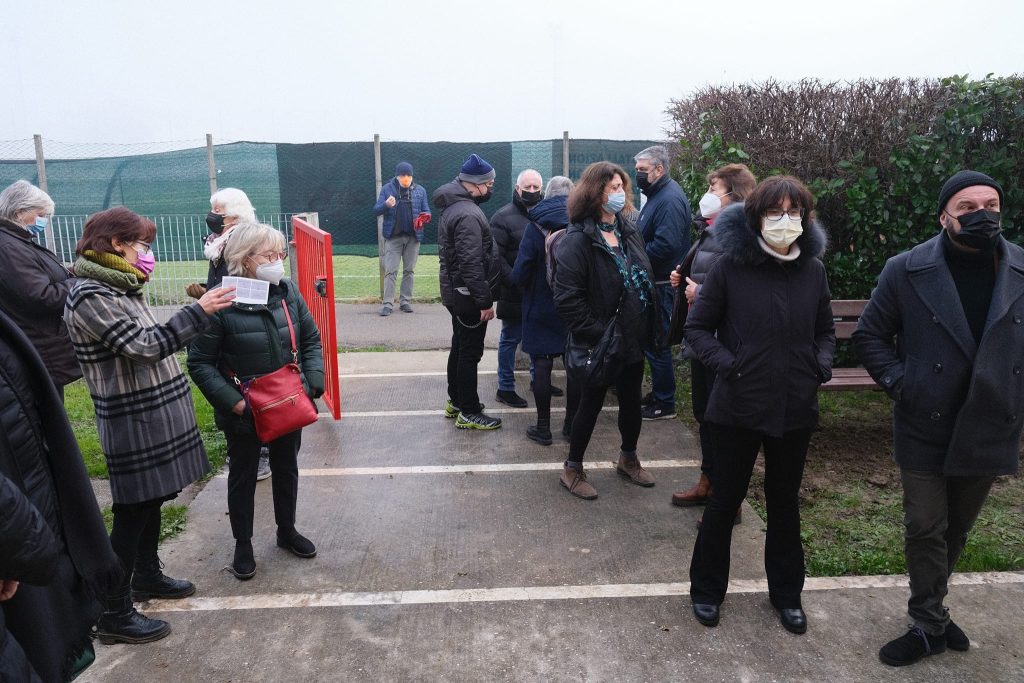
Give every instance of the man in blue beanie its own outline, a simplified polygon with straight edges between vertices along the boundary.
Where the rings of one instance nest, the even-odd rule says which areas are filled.
[[[462,166],[456,179],[438,188],[431,198],[441,212],[438,234],[441,297],[452,318],[453,336],[447,367],[448,391],[449,399],[445,407],[445,418],[455,418],[456,428],[488,430],[500,428],[501,420],[483,413],[483,405],[479,399],[477,380],[478,365],[483,353],[487,322],[494,317],[493,303],[500,284],[500,263],[487,218],[479,206],[491,197],[496,175],[493,166],[477,155],[472,153]]]
[[[967,169],[953,175],[941,188],[937,210],[940,231],[935,237],[888,260],[852,338],[864,366],[894,401],[893,416],[894,457],[901,470],[905,533],[905,553],[911,592],[907,610],[913,622],[908,632],[880,648],[881,662],[900,667],[949,649],[966,651],[971,642],[943,604],[951,574],[996,476],[1016,473],[1024,413],[1024,385],[1019,378],[1024,369],[1024,251],[1001,236],[1002,187],[989,176]]]
[[[412,314],[413,276],[424,226],[431,218],[425,188],[413,182],[413,166],[404,160],[396,165],[394,178],[383,186],[374,208],[374,216],[383,215],[382,235],[384,240],[384,250],[382,255],[383,267],[385,272],[381,316],[388,316],[392,313],[399,261],[404,266],[400,292],[400,310]]]

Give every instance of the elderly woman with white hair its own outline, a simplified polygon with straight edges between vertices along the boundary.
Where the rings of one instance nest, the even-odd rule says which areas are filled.
[[[214,193],[210,198],[211,208],[205,219],[210,232],[204,242],[204,255],[209,261],[207,280],[205,284],[197,283],[189,285],[186,289],[187,295],[198,299],[208,289],[218,284],[229,271],[222,253],[234,226],[244,222],[256,223],[255,210],[245,192],[236,188],[223,188]]]
[[[548,275],[551,271],[548,261],[551,257],[546,248],[547,238],[568,225],[567,200],[574,183],[565,176],[554,176],[549,180],[543,199],[529,210],[530,223],[525,229],[511,275],[512,279],[522,292],[522,349],[530,355],[535,371],[532,387],[537,408],[537,424],[527,428],[527,437],[543,445],[549,445],[553,442],[550,427],[550,407],[552,392],[551,375],[555,359],[564,354],[567,328],[556,310]],[[568,393],[566,420],[562,433],[568,438],[569,429],[580,394],[570,382]]]
[[[47,193],[24,180],[19,180],[0,192],[0,273],[0,307],[30,339],[42,358],[52,380],[62,397],[64,386],[82,376],[62,315],[68,294],[75,280],[72,274],[51,251],[37,242],[34,238],[44,231],[56,206]]]
[[[222,253],[230,274],[269,282],[269,292],[267,304],[237,303],[216,313],[208,330],[190,346],[187,367],[196,384],[215,410],[215,420],[226,436],[229,457],[228,508],[235,549],[230,571],[240,580],[252,579],[256,572],[253,544],[254,496],[261,443],[252,416],[228,367],[241,383],[273,372],[293,361],[293,348],[307,394],[312,398],[320,397],[324,388],[324,371],[320,335],[296,284],[284,278],[285,239],[282,233],[271,226],[254,223],[237,224]],[[297,456],[301,443],[301,428],[272,441],[268,445],[278,546],[306,559],[316,555],[315,545],[295,529],[298,482]]]

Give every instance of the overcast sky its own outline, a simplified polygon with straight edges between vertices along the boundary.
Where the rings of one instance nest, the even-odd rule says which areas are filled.
[[[372,139],[479,141],[544,139],[562,136],[643,139],[664,137],[666,103],[706,84],[812,77],[843,80],[864,77],[1010,74],[1024,71],[1024,3],[1017,0],[865,0],[841,2],[793,0],[724,2],[567,0],[540,2],[445,2],[394,0],[231,0],[41,2],[14,0],[3,7],[5,106],[0,121],[0,141],[29,138],[36,132],[51,140],[124,143],[200,139],[209,131],[217,141],[323,142]]]

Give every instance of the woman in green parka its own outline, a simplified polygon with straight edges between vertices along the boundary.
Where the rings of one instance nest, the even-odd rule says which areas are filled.
[[[267,304],[236,303],[212,316],[210,328],[189,347],[188,369],[197,386],[215,410],[216,421],[227,439],[229,463],[228,492],[229,519],[236,544],[231,570],[240,581],[254,577],[256,568],[252,543],[255,483],[261,446],[252,417],[228,368],[243,382],[275,371],[292,361],[291,339],[285,305],[291,318],[304,385],[310,398],[320,397],[325,386],[320,334],[295,283],[284,278],[285,240],[281,232],[268,225],[249,223],[237,226],[223,254],[230,275],[269,281],[269,292]],[[315,545],[295,529],[298,482],[297,456],[301,442],[301,429],[268,443],[278,546],[306,559],[316,555]]]

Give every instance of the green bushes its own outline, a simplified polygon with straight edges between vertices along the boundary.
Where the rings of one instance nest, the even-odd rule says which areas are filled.
[[[834,298],[867,298],[886,259],[931,237],[938,230],[937,197],[943,181],[958,170],[969,167],[992,175],[1004,188],[1003,226],[1007,238],[1020,243],[1024,211],[1024,77],[992,77],[978,80],[957,76],[939,80],[863,80],[845,84],[806,80],[786,85],[771,81],[759,84],[704,88],[686,99],[671,101],[667,111],[671,119],[670,135],[681,141],[673,172],[693,201],[705,192],[707,172],[728,162],[747,163],[759,178],[789,172],[805,181],[818,199],[818,216],[830,234],[831,245],[826,261]]]

